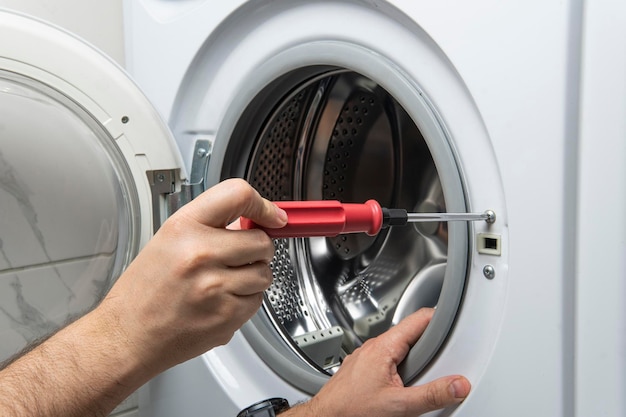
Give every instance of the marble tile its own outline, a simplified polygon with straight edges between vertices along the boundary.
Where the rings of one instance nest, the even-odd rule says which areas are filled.
[[[29,343],[55,330],[64,324],[71,318],[88,310],[104,295],[112,283],[111,271],[114,259],[106,256],[98,256],[82,260],[21,270],[0,274],[0,362],[20,350]]]

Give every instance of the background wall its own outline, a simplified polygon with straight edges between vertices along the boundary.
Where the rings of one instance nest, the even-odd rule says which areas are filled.
[[[124,62],[124,44],[123,29],[122,0],[0,0],[0,7],[8,8],[32,15],[60,26],[73,33],[80,36],[99,48],[123,66]]]
[[[81,37],[104,52],[124,67],[124,40],[123,27],[122,0],[0,0],[0,8],[9,8],[45,20],[61,27]],[[138,417],[136,394],[132,396],[116,409],[112,416],[121,417]]]

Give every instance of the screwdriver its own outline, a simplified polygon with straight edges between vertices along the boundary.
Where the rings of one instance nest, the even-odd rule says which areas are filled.
[[[495,221],[495,213],[490,210],[480,213],[410,213],[403,209],[393,209],[383,208],[376,200],[369,200],[364,203],[344,203],[334,200],[321,200],[317,201],[279,201],[274,204],[286,211],[288,218],[287,224],[281,228],[264,228],[247,218],[241,216],[240,223],[242,229],[260,228],[273,238],[314,237],[334,237],[340,234],[363,232],[371,236],[378,234],[382,228],[405,225],[414,222],[473,221],[483,220],[490,224]]]

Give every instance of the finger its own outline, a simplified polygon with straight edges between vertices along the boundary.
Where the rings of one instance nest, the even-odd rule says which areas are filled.
[[[199,222],[208,226],[223,228],[240,216],[244,216],[265,227],[283,227],[288,219],[286,213],[271,202],[261,197],[248,183],[241,179],[229,179],[220,183],[206,191],[181,209],[186,211]]]
[[[252,229],[250,230],[215,230],[210,238],[211,240],[207,245],[223,265],[231,267],[241,266],[257,262],[262,262],[269,265],[274,255],[275,249],[272,239],[268,237],[266,233],[259,229]]]
[[[228,343],[231,339],[235,331],[239,329],[248,320],[257,313],[263,302],[263,297],[262,293],[258,293],[246,296],[237,296],[233,299],[229,300],[229,304],[221,310],[220,318],[227,317],[227,320],[216,320],[221,324],[217,327],[208,332],[213,343],[212,347]],[[202,352],[207,351],[206,346],[203,346]],[[212,308],[207,316],[211,317]],[[211,326],[215,326],[214,321]]]
[[[421,309],[405,318],[393,327],[379,337],[389,347],[392,357],[396,364],[400,363],[405,357],[410,349],[419,339],[428,325],[434,313],[434,309],[428,308],[421,308]]]
[[[263,293],[257,293],[244,296],[238,296],[238,310],[232,314],[237,315],[236,320],[238,324],[236,328],[239,328],[247,321],[258,312],[262,305],[263,299]]]
[[[265,263],[254,263],[252,264],[233,268],[229,268],[227,272],[228,276],[224,281],[226,290],[231,293],[240,296],[247,296],[263,292],[270,287],[273,278],[271,269]]]
[[[465,377],[459,376],[447,376],[433,381],[423,385],[404,389],[406,397],[406,401],[412,414],[418,415],[450,406],[462,402],[469,394],[471,388],[471,384]]]

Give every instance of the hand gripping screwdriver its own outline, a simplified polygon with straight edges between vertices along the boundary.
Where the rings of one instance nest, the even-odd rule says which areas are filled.
[[[490,224],[495,221],[495,213],[489,210],[482,213],[409,213],[403,209],[393,209],[383,208],[376,200],[369,200],[364,203],[344,203],[334,200],[323,200],[319,201],[279,201],[274,204],[286,211],[288,218],[287,224],[281,228],[268,228],[262,227],[245,217],[241,217],[240,224],[242,229],[260,228],[273,238],[314,237],[332,237],[342,234],[363,232],[371,236],[378,234],[381,229],[391,226],[399,226],[414,222],[471,221],[483,220]]]

